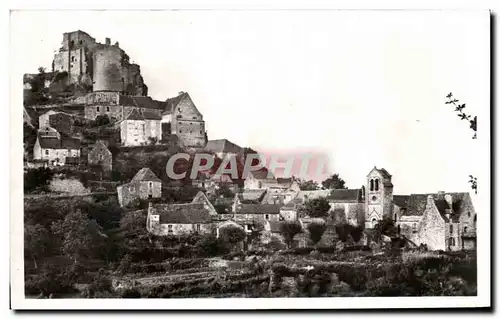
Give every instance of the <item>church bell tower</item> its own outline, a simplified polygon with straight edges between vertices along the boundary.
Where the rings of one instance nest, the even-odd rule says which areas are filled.
[[[392,216],[393,204],[393,190],[392,177],[385,169],[374,167],[367,176],[367,184],[365,187],[366,196],[365,197],[365,228],[372,228],[381,220],[386,216]]]

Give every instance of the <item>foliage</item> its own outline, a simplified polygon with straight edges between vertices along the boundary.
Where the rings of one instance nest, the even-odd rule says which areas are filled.
[[[29,192],[41,187],[47,187],[54,174],[49,168],[43,167],[34,169],[28,169],[24,174],[24,191]]]
[[[382,220],[378,221],[376,225],[374,227],[374,236],[377,240],[381,238],[382,235],[393,236],[397,234],[397,229],[392,218],[388,217],[384,217]]]
[[[459,104],[459,100],[455,98],[451,92],[445,97],[448,99],[444,104],[452,104],[455,108],[454,112],[457,112],[457,116],[462,120],[465,120],[469,122],[469,127],[474,133],[472,139],[477,139],[477,116],[472,117],[472,115],[464,113],[464,109],[466,108],[466,103]],[[471,184],[471,188],[477,195],[477,178],[469,174],[469,183]]]
[[[48,248],[50,244],[50,239],[48,231],[45,227],[39,224],[25,224],[24,231],[24,242],[25,248],[24,253],[30,256],[33,260],[36,269],[37,267],[37,259],[42,257],[47,254]]]
[[[292,221],[286,221],[280,224],[280,232],[284,238],[287,245],[289,248],[292,244],[295,236],[296,235],[302,232],[302,228],[300,224],[300,223]]]
[[[333,189],[331,190],[338,189],[347,189],[347,187],[345,185],[345,181],[341,178],[340,178],[338,173],[330,176],[329,178],[325,179],[322,183],[323,188],[328,189]]]
[[[99,235],[97,234],[95,229],[93,229],[92,224],[88,217],[78,209],[75,209],[62,220],[53,223],[51,227],[52,232],[62,240],[62,252],[69,257],[73,259],[75,263],[81,258],[90,258],[94,252],[94,249],[98,247],[101,243],[98,239]]]
[[[294,180],[298,183],[300,190],[304,191],[311,190],[318,190],[319,188],[319,187],[318,183],[312,180],[309,180],[307,181],[297,178]]]
[[[323,197],[319,197],[321,198],[316,198],[308,200],[302,205],[300,206],[298,211],[300,216],[308,216],[314,218],[322,218],[326,217],[328,212],[330,209],[330,205],[327,199]]]
[[[93,121],[92,126],[102,126],[107,125],[111,122],[110,121],[109,117],[105,114],[104,115],[100,115],[96,116],[95,120]]]
[[[317,223],[313,222],[308,225],[307,228],[309,232],[309,237],[313,243],[314,244],[316,245],[321,239],[326,229],[326,224],[324,223]]]
[[[135,288],[131,288],[123,291],[121,295],[121,298],[141,298],[141,293]]]
[[[230,225],[225,227],[221,227],[219,230],[219,234],[222,241],[233,245],[240,242],[245,239],[246,234],[243,228],[235,226]]]

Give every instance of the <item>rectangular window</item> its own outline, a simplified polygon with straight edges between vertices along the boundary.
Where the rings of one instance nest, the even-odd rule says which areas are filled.
[[[168,225],[168,233],[173,233],[173,225]]]
[[[45,155],[49,155],[49,150],[45,150]]]
[[[269,220],[270,217],[269,214],[266,214],[265,217],[266,220]]]
[[[198,232],[201,231],[201,226],[202,225],[198,224],[196,225],[196,229]]]
[[[100,108],[98,107],[96,107],[96,111],[99,112],[100,112]]]
[[[149,182],[149,188],[152,188],[153,184],[152,182]]]
[[[110,108],[109,105],[106,109],[107,112],[110,112]]]

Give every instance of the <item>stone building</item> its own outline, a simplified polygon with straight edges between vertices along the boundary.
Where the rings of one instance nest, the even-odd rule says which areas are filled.
[[[453,193],[440,192],[432,194],[415,194],[409,195],[406,203],[402,203],[399,211],[393,215],[398,228],[398,232],[417,245],[425,244],[431,250],[443,250],[447,251],[475,249],[476,229],[476,223],[477,217],[469,193]]]
[[[244,189],[267,189],[276,186],[277,182],[273,174],[264,168],[257,171],[250,171],[246,177],[244,181]]]
[[[121,185],[117,187],[118,198],[119,202],[122,207],[126,206],[133,201],[137,199],[148,199],[161,198],[162,181],[148,168],[142,168],[134,177],[129,183]]]
[[[161,128],[161,118],[155,112],[151,112],[148,110],[140,111],[133,109],[124,120],[120,122],[120,128],[121,144],[124,146],[137,146],[150,144],[161,140],[162,135]]]
[[[335,224],[346,223],[355,226],[364,226],[365,209],[365,202],[364,187],[360,189],[336,189],[331,191],[327,198],[331,208],[329,213],[333,218]]]
[[[127,117],[133,110],[141,111],[145,111],[156,114],[161,120],[161,115],[167,103],[158,101],[146,96],[130,96],[121,94],[118,92],[93,92],[87,94],[85,97],[85,119],[94,120],[99,115],[103,116],[105,115],[109,117],[111,121],[120,121]]]
[[[64,112],[51,110],[39,116],[39,130],[48,127],[54,128],[58,132],[68,136],[72,135],[74,132],[74,125],[75,119],[73,115]]]
[[[92,166],[99,166],[104,175],[109,175],[112,169],[112,162],[113,160],[111,151],[107,148],[106,144],[102,141],[97,141],[95,145],[88,153],[88,164]]]
[[[241,224],[252,224],[256,222],[261,223],[268,221],[276,221],[280,220],[280,205],[268,204],[241,204],[237,198],[233,205],[233,210],[232,212],[234,221]]]
[[[178,97],[171,98],[166,101],[167,105],[163,113],[161,122],[165,124],[170,124],[170,128],[171,134],[176,135],[184,146],[189,147],[205,147],[207,143],[207,135],[205,129],[205,121],[203,120],[203,116],[196,107],[188,93],[180,91]]]
[[[154,204],[150,203],[148,208],[147,223],[146,227],[149,232],[159,236],[176,235],[184,235],[192,233],[208,234],[216,232],[216,227],[212,220],[209,209],[202,203],[168,204]]]
[[[233,143],[226,139],[218,139],[216,140],[209,140],[206,145],[205,149],[213,153],[218,157],[222,159],[223,158],[224,158],[228,155],[238,155],[243,153],[243,148]]]
[[[49,137],[44,137],[38,136],[34,146],[33,152],[33,156],[34,160],[43,161],[47,162],[48,165],[61,166],[66,165],[66,158],[69,157],[80,158],[80,140],[66,137],[59,138]]]
[[[85,32],[80,30],[72,32],[64,33],[61,47],[54,57],[53,64],[53,72],[67,72],[69,83],[76,84],[85,84],[93,87],[93,91],[108,91],[123,92],[124,94],[147,96],[147,88],[141,75],[139,65],[130,63],[129,57],[124,50],[119,47],[119,43],[111,44],[111,39],[107,38],[104,44],[96,42],[95,39]]]

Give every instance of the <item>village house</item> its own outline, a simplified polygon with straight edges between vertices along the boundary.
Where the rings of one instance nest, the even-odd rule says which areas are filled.
[[[85,118],[91,120],[95,120],[98,115],[102,116],[106,115],[111,121],[120,121],[126,118],[133,110],[144,111],[155,114],[161,121],[161,114],[166,106],[165,102],[158,101],[154,100],[150,97],[144,96],[138,96],[124,95],[119,92],[94,92],[86,94],[85,107]]]
[[[236,200],[234,201],[232,215],[233,213],[233,220],[238,223],[247,224],[251,224],[255,222],[263,223],[267,221],[276,221],[280,220],[280,205],[268,204],[243,204]]]
[[[146,228],[149,233],[161,236],[176,235],[184,235],[192,233],[208,234],[215,233],[216,229],[211,217],[209,209],[202,203],[168,204],[152,204],[151,201],[148,208],[147,223]]]
[[[256,204],[263,203],[263,199],[264,199],[267,193],[267,189],[244,189],[240,192],[236,193],[235,198],[238,202],[239,203],[251,203]]]
[[[244,181],[244,189],[267,189],[276,186],[277,182],[273,174],[266,169],[265,168],[255,171],[250,171],[246,177]]]
[[[216,216],[217,214],[217,212],[212,204],[207,197],[204,192],[200,191],[199,191],[195,197],[193,198],[192,203],[197,204],[203,204],[205,209],[209,212],[210,216]]]
[[[206,145],[205,149],[215,154],[217,157],[222,159],[229,155],[230,156],[236,156],[243,153],[243,148],[233,143],[226,139],[219,139],[215,140],[209,140]]]
[[[203,116],[196,107],[188,93],[180,91],[178,96],[173,98],[167,99],[166,104],[167,104],[162,113],[161,123],[165,126],[169,126],[171,134],[176,135],[181,143],[186,147],[197,147],[201,148],[206,146],[207,142],[207,137],[205,129],[205,121],[203,120]]]
[[[476,249],[476,226],[477,216],[470,197],[469,193],[453,193],[439,192],[432,194],[415,194],[409,195],[406,204],[394,216],[399,234],[404,236],[418,246],[422,244],[426,245],[430,250],[442,250],[446,251],[465,250]]]
[[[113,160],[111,151],[107,148],[106,144],[102,141],[97,141],[93,148],[88,152],[88,166],[95,166],[99,167],[103,174],[108,176],[112,169],[112,162]]]
[[[66,137],[59,138],[47,137],[42,137],[38,136],[33,149],[33,156],[34,160],[46,162],[48,165],[57,166],[61,166],[66,164],[68,158],[75,158],[75,160],[69,160],[72,161],[79,160],[80,154],[80,140]]]
[[[134,177],[129,183],[121,185],[117,187],[118,198],[119,202],[122,207],[126,206],[133,201],[137,199],[148,199],[161,198],[161,194],[162,184],[161,180],[148,168],[142,168]]]
[[[51,127],[47,126],[40,128],[37,131],[37,136],[41,138],[53,138],[60,139],[61,137],[60,133],[55,129]]]
[[[161,118],[155,113],[148,110],[140,111],[133,109],[124,120],[120,122],[120,130],[121,142],[123,146],[137,146],[149,144],[161,140],[162,136],[161,129]]]
[[[58,132],[64,134],[68,136],[72,135],[74,132],[74,127],[75,119],[73,115],[64,112],[51,110],[39,116],[39,128],[42,129],[48,127],[54,128]]]

